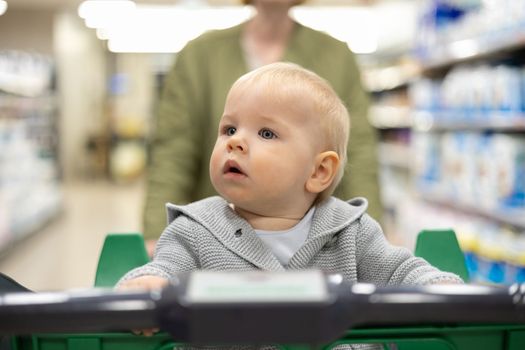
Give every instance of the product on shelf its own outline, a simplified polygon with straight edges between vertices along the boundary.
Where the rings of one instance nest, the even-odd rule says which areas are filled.
[[[514,0],[425,0],[420,7],[418,30],[416,40],[416,53],[420,60],[429,64],[444,62],[450,59],[461,59],[508,45],[518,41],[525,32],[525,2]]]
[[[525,126],[525,69],[520,66],[498,65],[494,66],[484,65],[461,65],[450,70],[442,80],[424,78],[412,85],[409,89],[409,94],[417,111],[431,111],[433,123],[438,125],[462,125],[469,124],[482,127],[497,126],[505,126],[509,128],[516,126]]]
[[[525,136],[470,132],[457,132],[440,133],[418,133],[414,135],[412,148],[415,158],[413,173],[416,179],[416,184],[419,191],[433,195],[439,199],[478,207],[487,210],[515,212],[525,213]]]
[[[53,65],[51,59],[46,56],[27,52],[11,50],[0,51],[0,91],[11,93],[23,96],[28,96],[32,97],[45,95],[51,89],[53,70]]]

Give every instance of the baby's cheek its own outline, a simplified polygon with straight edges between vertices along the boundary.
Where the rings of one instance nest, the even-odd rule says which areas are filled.
[[[220,159],[219,158],[214,152],[211,157],[210,159],[209,174],[212,181],[213,183],[216,178],[217,176],[217,172],[219,168]]]

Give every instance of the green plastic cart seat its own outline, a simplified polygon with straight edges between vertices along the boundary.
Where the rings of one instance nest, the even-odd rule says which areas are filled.
[[[134,268],[145,264],[150,260],[147,254],[143,238],[141,234],[137,233],[122,234],[112,233],[106,236],[98,262],[94,286],[97,287],[113,287],[124,274]]]
[[[415,250],[415,255],[423,258],[431,264],[443,271],[452,272],[460,276],[465,282],[469,282],[469,278],[464,255],[460,248],[455,232],[450,230],[424,230],[420,232],[417,238]]]

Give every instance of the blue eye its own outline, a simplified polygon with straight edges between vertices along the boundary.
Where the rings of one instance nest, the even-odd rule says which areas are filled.
[[[267,139],[273,139],[277,137],[277,135],[272,131],[268,129],[261,129],[258,133],[262,138]]]
[[[227,136],[231,136],[235,134],[236,130],[236,128],[234,127],[229,126],[224,128],[224,132]]]

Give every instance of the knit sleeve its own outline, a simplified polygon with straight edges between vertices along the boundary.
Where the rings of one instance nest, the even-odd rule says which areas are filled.
[[[117,285],[124,281],[148,275],[160,277],[168,279],[178,274],[194,270],[199,268],[198,257],[195,239],[197,235],[193,232],[196,228],[188,217],[180,216],[167,227],[162,234],[157,244],[153,260],[146,264],[130,271],[123,276]]]
[[[386,239],[378,223],[367,215],[364,215],[357,224],[359,225],[356,246],[358,281],[372,283],[379,285],[423,285],[439,283],[462,283],[461,278],[453,273],[444,272],[430,265],[426,260],[414,256],[407,248],[391,245]]]

